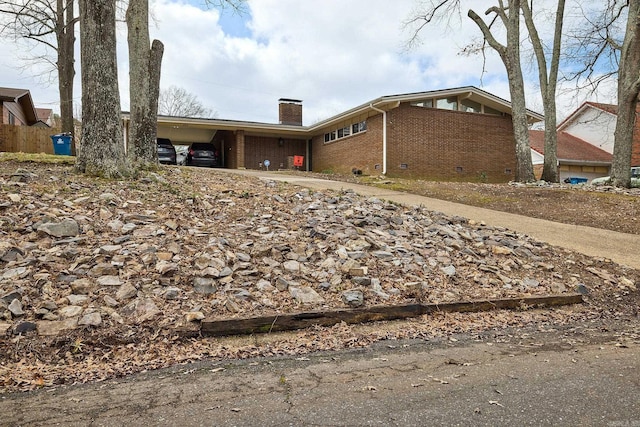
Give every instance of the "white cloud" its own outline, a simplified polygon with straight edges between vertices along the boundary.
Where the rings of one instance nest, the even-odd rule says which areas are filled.
[[[151,36],[165,43],[161,86],[179,86],[196,95],[204,105],[218,112],[218,118],[277,123],[277,99],[281,97],[302,99],[304,103],[304,123],[308,124],[338,113],[380,96],[469,85],[475,85],[508,100],[509,94],[504,67],[496,53],[489,53],[484,62],[480,55],[466,56],[458,54],[466,45],[479,38],[479,31],[466,15],[467,5],[477,7],[475,2],[464,0],[461,15],[453,15],[447,26],[444,22],[426,27],[421,33],[422,44],[407,52],[403,47],[410,33],[402,30],[402,23],[411,13],[415,5],[415,0],[322,0],[249,0],[244,22],[229,12],[203,8],[200,0],[151,0],[152,20]],[[37,105],[55,103],[57,92],[55,84],[47,88],[26,76],[20,77],[7,64],[13,60],[6,59],[0,67],[0,85],[30,88]],[[125,26],[120,24],[118,35],[120,43],[118,54],[122,108],[128,109],[128,73]],[[528,83],[528,103],[530,108],[541,112],[537,83]],[[5,58],[16,58],[17,53],[4,43],[0,49]],[[577,101],[564,96],[561,110],[578,107]],[[78,60],[76,100],[80,99],[80,73]]]

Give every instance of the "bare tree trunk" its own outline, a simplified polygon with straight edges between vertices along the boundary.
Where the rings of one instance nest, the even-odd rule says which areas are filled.
[[[61,115],[61,131],[72,135],[72,154],[75,155],[75,142],[73,136],[74,132],[73,101],[73,85],[75,74],[75,54],[74,50],[75,42],[75,24],[78,20],[74,15],[74,0],[57,0],[57,6],[56,11],[57,15],[55,23],[56,27],[55,31],[57,40],[58,52],[57,65]]]
[[[158,104],[160,93],[161,66],[164,49],[163,43],[158,40],[154,40],[151,47],[150,62],[149,70],[150,74],[150,113],[153,117],[154,123],[154,138],[157,132],[157,122]]]
[[[543,45],[534,23],[532,11],[527,0],[521,2],[521,7],[537,61],[540,86],[545,115],[544,154],[544,162],[542,179],[548,182],[559,182],[557,151],[557,134],[556,93],[563,23],[564,19],[565,0],[559,0],[556,12],[553,47],[549,72],[547,68],[547,61]]]
[[[612,185],[629,188],[631,184],[631,175],[630,171],[633,142],[633,134],[637,119],[636,110],[640,88],[640,0],[629,0],[628,18],[625,36],[621,51],[618,80],[618,113],[615,134],[611,180]]]
[[[115,0],[80,0],[81,64],[82,88],[82,115],[83,119],[82,134],[82,146],[76,162],[76,169],[83,173],[111,178],[119,178],[130,174],[124,148],[117,73],[115,18]]]
[[[128,30],[129,60],[130,76],[130,108],[131,120],[129,130],[129,144],[127,152],[130,161],[143,168],[157,164],[156,136],[157,132],[157,100],[159,92],[160,70],[163,48],[163,44],[154,40],[153,51],[150,50],[150,45],[148,19],[148,0],[130,0],[126,15]]]
[[[485,14],[495,13],[502,21],[507,31],[507,40],[506,45],[500,44],[493,35],[489,27],[480,16],[472,10],[468,10],[468,15],[481,30],[486,41],[500,56],[505,66],[508,77],[512,110],[512,120],[515,139],[516,169],[515,180],[521,182],[528,182],[535,181],[532,162],[529,138],[529,132],[524,89],[524,84],[520,60],[520,0],[509,0],[506,8],[500,0],[500,7],[491,7]]]

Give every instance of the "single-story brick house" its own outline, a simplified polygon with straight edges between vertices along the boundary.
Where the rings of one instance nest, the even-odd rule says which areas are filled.
[[[600,148],[566,132],[557,131],[557,153],[559,176],[561,182],[568,178],[576,177],[581,178],[587,178],[589,182],[595,178],[609,175],[612,161],[612,154],[607,152]],[[533,156],[534,170],[538,179],[541,177],[544,158],[544,131],[538,130],[530,130],[530,143]]]
[[[273,124],[214,119],[204,119],[158,116],[158,137],[171,139],[175,145],[196,142],[213,142],[221,154],[224,167],[255,169],[262,168],[268,159],[272,169],[291,168],[294,156],[304,156],[303,170],[344,172],[361,171],[365,174],[385,174],[389,176],[448,180],[505,182],[513,179],[515,170],[515,145],[511,117],[511,106],[508,101],[472,86],[458,88],[380,97],[310,126],[302,126],[302,102],[294,99],[279,99],[279,124]],[[528,110],[529,122],[534,123],[543,120],[543,115]],[[126,144],[128,117],[126,112],[123,116]]]

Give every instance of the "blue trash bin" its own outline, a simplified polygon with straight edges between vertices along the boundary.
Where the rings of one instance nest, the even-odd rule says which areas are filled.
[[[71,135],[63,134],[57,134],[51,136],[53,144],[54,152],[55,155],[64,155],[71,156]]]
[[[570,183],[574,185],[576,184],[580,184],[587,183],[588,179],[587,178],[577,177],[570,177]]]

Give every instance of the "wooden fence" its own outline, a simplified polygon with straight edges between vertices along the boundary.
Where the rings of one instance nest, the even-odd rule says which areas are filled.
[[[60,132],[60,130],[55,128],[31,127],[0,124],[0,152],[13,152],[36,153],[54,154],[53,142],[50,136]]]

